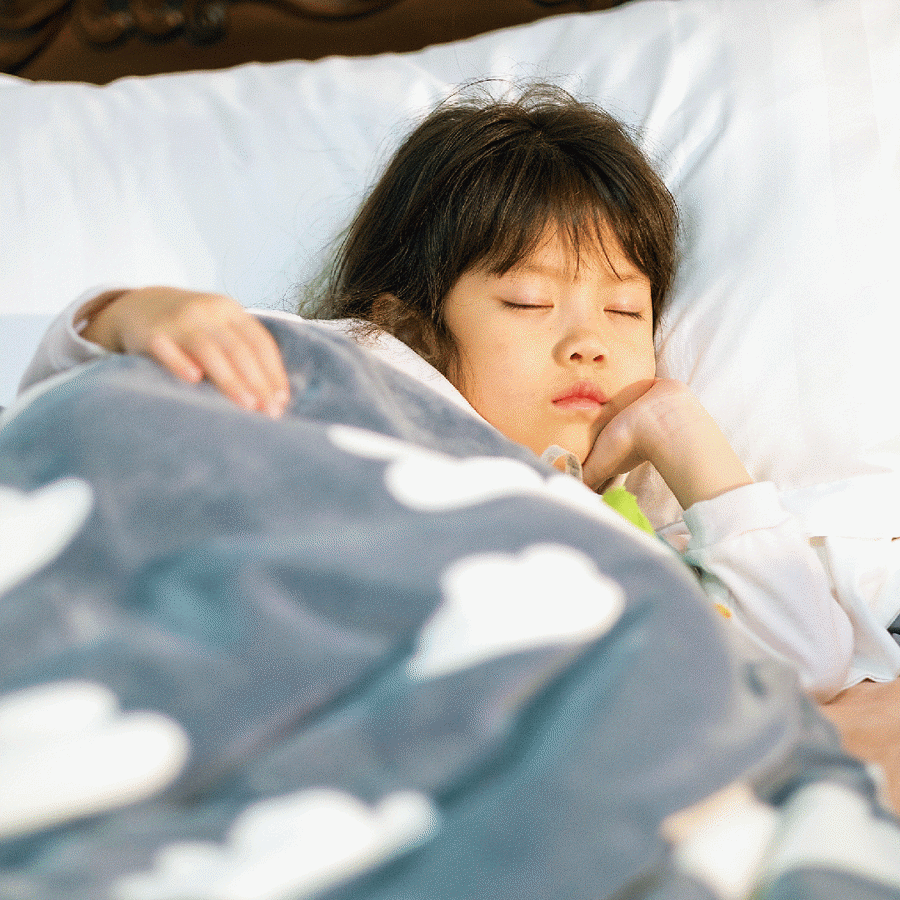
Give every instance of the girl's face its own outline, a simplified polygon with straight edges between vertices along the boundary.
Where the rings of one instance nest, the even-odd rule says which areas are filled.
[[[611,233],[604,238],[609,260],[602,250],[582,250],[578,264],[567,245],[555,234],[521,264],[501,276],[472,269],[461,276],[445,298],[444,320],[458,347],[460,365],[448,376],[474,408],[503,434],[539,454],[555,443],[585,460],[599,432],[615,414],[644,390],[656,374],[650,282],[626,257]]]

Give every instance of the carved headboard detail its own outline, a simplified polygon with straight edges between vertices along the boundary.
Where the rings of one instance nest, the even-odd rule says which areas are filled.
[[[313,59],[332,54],[351,55],[410,50],[556,14],[608,8],[624,0],[334,0],[0,0],[0,71],[40,80],[80,80],[102,84],[123,75],[228,67],[246,61],[270,61],[293,58]]]

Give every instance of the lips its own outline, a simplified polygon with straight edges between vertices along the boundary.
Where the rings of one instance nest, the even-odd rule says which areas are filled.
[[[596,411],[607,403],[608,399],[602,391],[589,382],[578,382],[553,399],[554,406],[563,409],[572,409],[592,411]]]

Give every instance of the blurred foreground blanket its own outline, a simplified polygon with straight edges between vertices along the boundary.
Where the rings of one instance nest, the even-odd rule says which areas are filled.
[[[743,658],[677,556],[609,511],[592,492],[343,338],[313,325],[272,324],[292,375],[293,403],[281,421],[241,411],[207,385],[186,387],[143,358],[111,357],[52,384],[10,413],[0,432],[0,483],[18,503],[55,501],[48,524],[88,498],[92,509],[69,543],[38,561],[0,599],[0,896],[38,900],[376,900],[676,898],[900,898],[900,837],[863,766],[841,753],[833,731],[800,694],[791,671]]]

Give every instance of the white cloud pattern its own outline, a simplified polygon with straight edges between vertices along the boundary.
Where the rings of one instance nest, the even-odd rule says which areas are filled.
[[[26,494],[5,486],[0,486],[0,593],[13,587],[54,559],[68,544],[84,523],[93,505],[93,497],[90,485],[78,479],[66,478]]]
[[[171,718],[154,711],[121,712],[117,697],[103,685],[72,680],[49,683],[0,695],[0,839],[25,835],[84,816],[105,812],[151,796],[170,783],[181,771],[189,753],[189,740],[183,728]]]
[[[570,546],[537,543],[517,555],[487,554],[465,557],[448,568],[441,581],[445,601],[424,628],[408,668],[410,676],[420,681],[440,677],[510,653],[556,644],[582,644],[607,632],[622,613],[625,598],[619,585],[601,574],[587,556]]]
[[[612,526],[662,555],[661,543],[636,529],[610,508],[584,484],[567,474],[553,473],[545,478],[535,469],[516,459],[500,457],[477,457],[459,458],[429,450],[370,431],[349,426],[337,425],[329,428],[328,437],[336,447],[360,457],[388,462],[384,478],[386,488],[395,499],[409,508],[425,512],[444,512],[476,505],[505,497],[524,496],[540,497]]]
[[[374,807],[343,791],[320,787],[252,804],[236,819],[224,844],[201,842],[172,844],[160,853],[152,871],[121,879],[115,887],[114,900],[301,900],[349,879],[431,837],[438,825],[437,809],[424,794],[407,790],[388,795]]]

